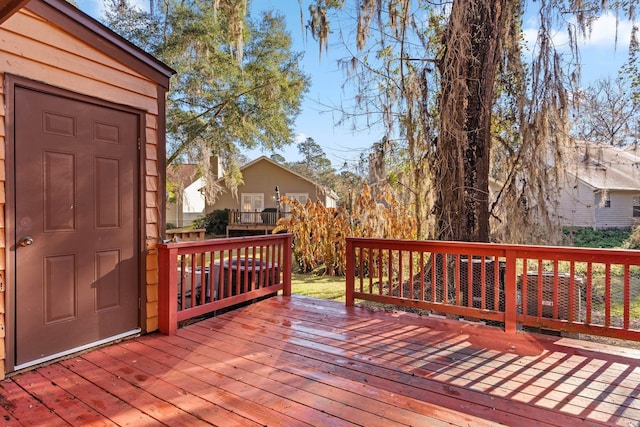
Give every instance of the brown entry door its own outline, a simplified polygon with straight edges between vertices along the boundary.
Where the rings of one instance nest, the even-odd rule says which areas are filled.
[[[28,365],[138,328],[139,267],[138,244],[138,118],[135,114],[15,86],[15,297],[16,319],[15,366]]]

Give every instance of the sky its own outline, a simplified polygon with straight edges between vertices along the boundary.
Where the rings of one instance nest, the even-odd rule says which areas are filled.
[[[311,78],[311,86],[302,103],[302,111],[296,120],[295,130],[297,142],[310,137],[321,146],[336,170],[353,169],[361,153],[367,150],[371,144],[380,141],[384,134],[382,128],[368,127],[364,122],[357,124],[358,130],[354,132],[353,125],[335,126],[340,114],[331,111],[329,107],[351,102],[348,89],[343,90],[344,73],[336,62],[345,55],[337,39],[332,40],[330,35],[329,50],[319,58],[318,45],[308,34],[304,34],[300,22],[300,11],[298,0],[252,0],[252,10],[274,9],[283,13],[293,40],[293,51],[305,52],[301,67]],[[628,53],[628,43],[631,32],[631,23],[622,19],[616,27],[616,18],[612,15],[604,15],[594,23],[590,37],[586,40],[579,42],[582,62],[582,82],[586,85],[602,77],[610,76],[615,77],[618,70],[626,61]],[[81,10],[99,20],[104,8],[103,0],[75,0]],[[525,12],[524,35],[528,45],[533,49],[533,43],[537,30],[535,15]],[[301,159],[295,144],[279,152],[288,161],[296,161]],[[559,31],[554,37],[555,45],[561,47],[567,45],[568,38],[565,32]],[[252,150],[245,153],[250,160],[262,155],[268,156],[272,153]],[[144,9],[148,11],[148,0],[130,0]],[[305,13],[310,0],[302,0]]]

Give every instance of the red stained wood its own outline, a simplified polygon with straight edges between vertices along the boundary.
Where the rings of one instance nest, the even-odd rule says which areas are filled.
[[[45,377],[36,371],[32,371],[20,375],[15,378],[16,383],[33,396],[49,408],[62,419],[72,425],[95,426],[116,426],[116,424],[110,420],[106,419],[99,413],[95,411],[92,407],[78,399],[73,395],[69,393],[61,393],[57,384]]]
[[[148,391],[129,382],[121,376],[117,369],[108,370],[88,360],[96,357],[82,357],[61,362],[62,365],[77,373],[101,388],[109,391],[117,398],[127,403],[157,420],[171,420],[171,426],[195,426],[207,424],[193,415],[178,408],[169,401],[157,398]]]
[[[204,399],[210,391],[207,384],[201,383],[200,387],[190,393],[188,389],[182,388],[181,381],[177,381],[175,385],[160,378],[166,374],[168,367],[160,365],[162,369],[158,372],[159,377],[152,374],[150,369],[145,369],[146,364],[153,364],[153,360],[146,360],[142,370],[138,368],[140,355],[129,351],[121,345],[86,354],[85,358],[110,371],[114,371],[122,378],[133,385],[145,390],[156,398],[170,403],[181,410],[202,420],[214,424],[224,418],[226,426],[252,425],[250,421],[214,403],[215,399],[209,400]]]
[[[518,245],[469,242],[412,241],[347,237],[346,250],[346,306],[353,306],[355,299],[419,309],[462,317],[502,323],[506,332],[515,333],[520,327],[539,328],[570,333],[605,336],[619,339],[640,341],[640,330],[631,317],[631,289],[639,285],[633,272],[640,266],[640,252],[628,250]],[[411,255],[417,253],[428,262],[420,264],[424,274],[403,274],[413,264],[400,262]],[[595,263],[604,265],[605,271],[597,274],[597,281],[592,269]],[[493,289],[488,288],[488,265],[492,265],[493,277]],[[453,284],[449,280],[447,271],[453,269]],[[363,284],[368,279],[369,289],[365,290]],[[414,291],[412,295],[404,291],[405,287]],[[430,297],[425,296],[424,289],[429,289]],[[604,293],[599,289],[604,279]],[[467,264],[477,266],[470,269]],[[531,269],[537,261],[537,268]]]
[[[421,425],[488,426],[501,424],[535,426],[637,426],[640,419],[640,352],[559,338],[526,334],[508,334],[496,328],[401,312],[376,311],[329,301],[298,297],[275,297],[179,329],[174,336],[152,334],[80,355],[0,382],[0,413],[10,425],[222,425],[227,426],[368,425]]]
[[[48,379],[57,389],[49,391],[49,399],[59,399],[67,393],[85,404],[100,414],[101,420],[110,421],[118,425],[149,426],[157,425],[157,421],[143,412],[137,409],[125,401],[112,395],[110,389],[101,387],[84,377],[78,372],[69,369],[60,363],[39,368],[37,372]],[[14,381],[19,382],[19,378],[22,374],[15,376]],[[61,417],[66,417],[61,411],[56,413]]]
[[[51,418],[50,426],[66,426],[67,424],[61,419],[54,417],[49,409],[40,403],[35,397],[31,395],[14,382],[10,380],[5,380],[0,383],[0,406],[2,407],[3,419],[8,424],[25,426],[36,425],[41,420]]]
[[[166,267],[161,269],[158,299],[158,324],[160,332],[170,335],[176,332],[178,323],[209,314],[222,309],[280,292],[285,296],[291,295],[291,251],[282,248],[291,248],[292,234],[276,234],[278,235],[220,239],[164,244],[158,245],[160,265]],[[215,271],[211,264],[214,259],[213,253],[219,253],[219,260],[226,259],[226,267],[221,263],[218,276],[200,273],[192,274],[205,264],[206,254],[210,255],[210,271]],[[198,274],[212,282],[219,279],[219,288],[216,296],[216,291],[206,292],[205,280],[201,280],[201,299],[190,297],[198,294],[196,286]],[[178,292],[179,286],[177,282],[184,283],[183,292]],[[278,254],[275,258],[269,258],[269,252]],[[209,293],[213,298],[202,298]],[[267,281],[269,275],[273,280]]]

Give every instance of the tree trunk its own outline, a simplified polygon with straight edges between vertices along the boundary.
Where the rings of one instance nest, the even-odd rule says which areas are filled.
[[[443,240],[489,241],[489,209],[488,198],[489,166],[491,143],[491,123],[495,81],[499,63],[499,54],[505,34],[513,17],[512,9],[514,0],[454,0],[444,42],[445,49],[439,65],[442,78],[442,92],[440,100],[441,119],[439,136],[436,148],[436,167],[438,172],[438,198],[435,208],[438,224],[438,237]]]

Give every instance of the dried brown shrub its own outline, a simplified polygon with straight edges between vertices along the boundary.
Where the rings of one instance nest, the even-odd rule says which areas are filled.
[[[346,266],[346,236],[401,239],[416,239],[415,221],[404,206],[398,203],[387,194],[378,199],[374,198],[367,186],[356,198],[351,213],[343,207],[337,209],[324,207],[319,201],[314,203],[309,201],[303,206],[299,201],[283,198],[283,203],[290,207],[290,216],[280,219],[274,233],[285,231],[292,233],[294,237],[293,254],[302,272],[310,272],[323,267],[323,273],[330,275],[344,275]]]

